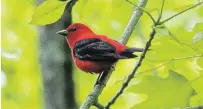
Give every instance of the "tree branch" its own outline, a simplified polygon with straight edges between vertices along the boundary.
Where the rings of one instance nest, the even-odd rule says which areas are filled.
[[[107,74],[104,80],[100,82],[102,83],[100,84],[96,84],[92,92],[88,95],[86,99],[80,108],[81,109],[88,109],[92,106],[90,105],[97,103],[98,98],[101,93],[103,90],[112,73],[113,69],[111,68],[108,72],[104,72],[104,73],[108,73]],[[143,12],[141,9],[137,8],[136,8],[133,13],[125,30],[120,41],[121,43],[126,44],[129,39],[129,38],[131,35],[140,17],[142,16]],[[146,4],[148,0],[140,0],[139,4],[137,5],[140,7],[145,7]],[[116,65],[115,63],[114,66]]]
[[[185,12],[198,6],[202,4],[203,2],[199,2],[199,3],[184,10],[166,19],[160,22],[159,25],[160,25],[166,22],[179,15]]]
[[[120,42],[124,44],[126,44],[130,37],[135,27],[135,26],[137,23],[139,19],[142,15],[143,14],[143,10],[141,10],[139,7],[143,7],[145,7],[146,4],[148,0],[140,0],[140,3],[137,5],[140,6],[137,8],[136,8],[132,15],[130,20],[121,38]]]
[[[126,1],[134,6],[139,8],[140,9],[144,12],[150,17],[154,24],[156,23],[155,19],[153,18],[151,14],[141,7],[135,4],[128,0],[126,0]]]

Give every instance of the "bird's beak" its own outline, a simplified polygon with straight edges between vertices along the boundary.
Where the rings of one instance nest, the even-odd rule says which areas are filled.
[[[68,35],[68,31],[66,30],[60,30],[62,31],[57,31],[59,32],[55,33],[63,36],[67,36]]]

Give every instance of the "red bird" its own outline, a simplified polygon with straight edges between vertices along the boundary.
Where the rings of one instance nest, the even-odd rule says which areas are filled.
[[[75,23],[71,25],[66,29],[58,32],[56,33],[62,35],[66,37],[66,39],[69,46],[71,50],[72,57],[77,66],[77,67],[83,71],[90,73],[101,73],[102,71],[109,70],[113,63],[117,62],[120,59],[127,59],[136,57],[138,57],[132,53],[135,52],[142,52],[143,50],[144,49],[134,48],[129,48],[123,44],[111,39],[104,35],[100,35],[96,34],[87,26],[83,24],[79,23]]]

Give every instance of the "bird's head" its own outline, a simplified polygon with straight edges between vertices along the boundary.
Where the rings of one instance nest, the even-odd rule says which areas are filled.
[[[72,24],[67,28],[63,30],[57,32],[56,34],[63,35],[61,36],[66,36],[67,38],[72,37],[77,37],[84,33],[93,33],[91,29],[87,26],[83,24],[79,23],[74,23]]]

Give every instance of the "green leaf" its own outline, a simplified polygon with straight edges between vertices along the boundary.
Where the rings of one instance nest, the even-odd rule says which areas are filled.
[[[134,106],[133,109],[149,109],[156,108],[154,109],[161,108],[168,108],[187,107],[189,104],[189,100],[193,92],[193,90],[189,83],[188,85],[188,80],[186,80],[186,78],[179,74],[173,71],[169,71],[169,76],[166,78],[161,78],[154,76],[146,76],[142,77],[142,82],[141,80],[140,84],[132,85],[127,89],[128,93],[129,91],[131,92],[145,94],[148,96],[148,99],[145,101],[141,103]]]
[[[201,40],[203,40],[203,32],[200,32],[196,33],[193,39],[193,42],[196,43]]]
[[[67,1],[51,0],[46,0],[46,1],[42,3],[42,4],[37,7],[33,15],[31,23],[32,24],[42,25],[42,26],[44,25],[53,23],[59,20],[63,13],[66,6],[66,4],[71,0]]]

